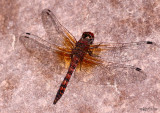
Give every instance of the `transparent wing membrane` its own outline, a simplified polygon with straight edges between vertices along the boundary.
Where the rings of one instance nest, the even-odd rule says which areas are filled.
[[[113,48],[116,49],[114,48],[121,49],[138,49],[135,47],[138,47],[146,45],[149,45],[160,46],[158,45],[154,42],[150,41],[138,41],[140,42],[136,42],[124,43],[107,43],[109,44],[102,43],[99,45],[100,44],[92,45],[91,47],[95,46],[99,46],[97,47],[100,48],[104,50],[113,49]]]
[[[75,47],[76,40],[66,28],[61,25],[59,21],[58,21],[56,17],[50,10],[46,9],[42,11],[42,19],[43,25],[45,29],[47,34],[48,34],[49,40],[54,43],[60,45],[64,45],[69,48],[72,49],[74,47]]]
[[[146,79],[147,77],[146,73],[141,69],[139,67],[135,67],[130,65],[121,64],[109,62],[108,63],[98,64],[93,67],[95,68],[88,68],[90,69],[84,68],[83,68],[79,71],[80,70],[76,70],[74,78],[75,77],[78,81],[85,82],[92,84],[101,85],[105,85],[109,84],[114,85],[114,83],[121,84],[121,85],[123,84],[125,85],[133,83],[142,81]]]
[[[57,70],[58,68],[61,63],[65,64],[69,64],[67,63],[71,61],[70,60],[71,50],[69,49],[63,48],[65,47],[58,46],[54,44],[52,44],[35,35],[33,35],[29,33],[26,33],[21,35],[19,41],[23,44],[26,49],[31,55],[35,57],[41,62],[45,65],[50,65],[54,64],[54,65],[55,70],[57,66]]]
[[[91,46],[91,50],[93,51],[93,54],[95,54],[99,56],[105,60],[115,62],[127,61],[137,59],[142,56],[146,54],[146,55],[152,52],[155,48],[159,48],[159,45],[154,42],[148,41],[141,41],[139,42],[123,43],[106,43],[108,44],[103,43],[99,45],[98,44],[94,45]],[[98,48],[93,48],[96,46],[98,46]]]

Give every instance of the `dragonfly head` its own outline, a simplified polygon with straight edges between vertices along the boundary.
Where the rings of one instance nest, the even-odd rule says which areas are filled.
[[[91,44],[93,43],[94,39],[94,34],[90,32],[84,32],[82,35],[82,39],[88,42],[88,44],[92,45]]]

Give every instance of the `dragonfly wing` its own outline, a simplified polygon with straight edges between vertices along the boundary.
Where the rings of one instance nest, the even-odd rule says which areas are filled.
[[[96,57],[89,56],[88,54],[85,56],[83,62],[84,66],[82,65],[82,69],[80,70],[77,69],[76,73],[75,71],[75,78],[76,78],[81,81],[85,81],[94,84],[112,84],[116,82],[117,83],[122,84],[133,83],[137,81],[141,81],[146,79],[147,76],[144,71],[137,67],[132,66],[123,64],[125,62],[121,62],[123,61],[135,59],[135,58],[138,59],[137,55],[135,55],[137,51],[137,53],[141,53],[140,56],[142,55],[142,57],[144,53],[148,53],[148,47],[150,51],[154,49],[150,49],[156,47],[160,48],[159,47],[156,43],[148,41],[142,41],[140,42],[126,43],[122,43],[102,44],[96,44],[91,46],[90,49]]]
[[[90,49],[94,52],[92,53],[95,54],[99,56],[105,60],[115,62],[127,61],[137,59],[140,57],[147,55],[153,52],[154,49],[155,51],[155,48],[159,48],[159,45],[153,42],[149,41],[141,41],[139,42],[123,43],[109,43],[107,44],[103,43],[99,45],[98,44],[92,45]]]
[[[68,30],[60,24],[60,23],[57,19],[55,15],[48,9],[44,9],[42,12],[42,19],[43,25],[45,29],[47,34],[48,34],[49,40],[54,43],[60,45],[64,45],[69,48],[71,49],[75,46],[76,40]]]
[[[93,59],[85,59],[86,61],[91,60],[88,62],[95,64],[94,66],[90,67],[83,67],[83,64],[81,70],[76,70],[75,74],[75,78],[79,81],[85,82],[93,84],[105,85],[109,84],[113,85],[114,83],[127,85],[129,83],[134,83],[136,82],[145,80],[147,76],[140,68],[128,65],[121,64],[117,63],[107,62],[108,63],[104,62],[102,63],[95,61],[96,60],[90,61]]]
[[[60,68],[66,61],[64,60],[68,60],[69,63],[71,50],[67,49],[63,47],[52,44],[35,35],[33,35],[29,33],[24,33],[26,34],[22,34],[19,39],[22,44],[23,44],[26,49],[32,56],[36,57],[39,61],[45,65],[44,67],[47,66],[47,67],[51,67],[53,71],[54,70],[60,70],[57,68]]]

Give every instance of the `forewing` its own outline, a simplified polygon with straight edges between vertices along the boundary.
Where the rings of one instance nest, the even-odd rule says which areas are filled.
[[[22,34],[19,39],[22,44],[23,44],[26,49],[31,55],[32,56],[36,57],[44,66],[44,67],[51,68],[53,72],[56,71],[60,70],[60,68],[65,66],[65,62],[66,63],[70,62],[70,58],[71,50],[60,46],[58,46],[54,44],[52,44],[35,35],[33,35],[29,33],[24,33],[26,34]]]
[[[50,41],[54,43],[62,46],[64,45],[66,47],[71,49],[75,47],[76,40],[68,30],[60,24],[60,23],[57,19],[55,15],[48,9],[44,9],[42,12],[42,19],[43,25],[45,29]]]
[[[91,46],[91,51],[93,51],[93,54],[97,55],[107,61],[116,62],[120,62],[132,60],[136,59],[140,59],[140,57],[142,57],[146,56],[151,53],[157,48],[159,48],[159,45],[153,42],[149,41],[142,41],[138,42],[124,43],[109,43],[105,44],[107,43],[96,44]]]

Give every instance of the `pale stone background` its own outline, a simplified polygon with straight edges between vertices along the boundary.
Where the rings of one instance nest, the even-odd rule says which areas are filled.
[[[53,73],[49,71],[44,74],[41,71],[42,68],[40,64],[36,59],[31,57],[25,50],[23,46],[18,41],[18,37],[25,32],[30,32],[41,37],[46,36],[42,24],[40,14],[43,9],[48,8],[53,11],[61,23],[78,39],[84,31],[90,31],[94,32],[96,37],[95,41],[112,42],[125,42],[145,40],[150,40],[160,44],[160,0],[0,0],[0,112],[3,113],[74,113],[138,113],[142,112],[153,113],[159,113],[160,111],[160,67],[160,51],[154,50],[145,57],[140,57],[137,63],[132,62],[133,64],[142,68],[147,73],[148,77],[142,84],[129,85],[124,89],[117,86],[98,86],[77,82],[72,78],[64,95],[56,105],[52,104],[55,96],[59,87],[60,83],[65,75],[65,73]],[[60,81],[56,81],[52,75],[55,75]]]

